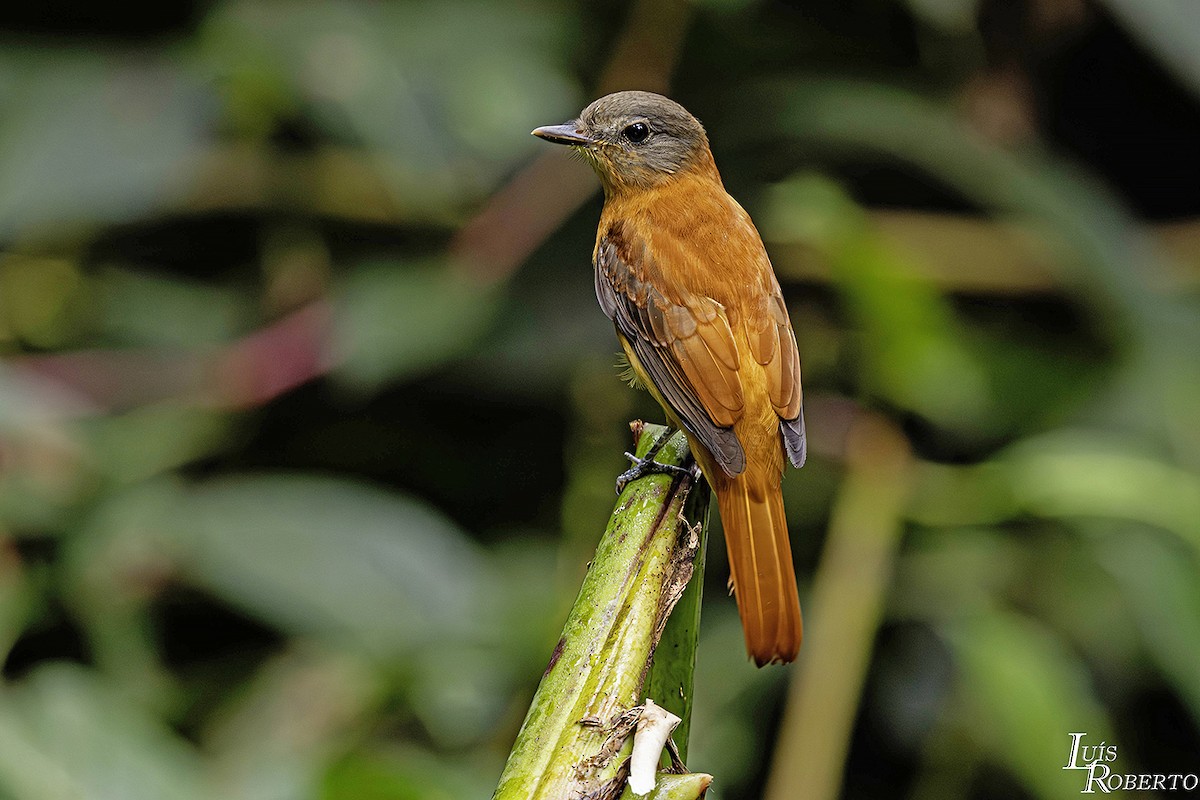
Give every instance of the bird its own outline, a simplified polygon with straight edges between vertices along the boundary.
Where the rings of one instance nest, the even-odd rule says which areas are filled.
[[[781,288],[759,234],[746,210],[724,189],[703,125],[681,105],[661,94],[624,90],[594,100],[575,120],[534,129],[533,136],[570,147],[594,168],[605,194],[593,254],[596,293],[601,308],[614,323],[619,343],[636,379],[663,408],[671,425],[684,431],[699,468],[716,495],[729,557],[731,584],[741,618],[748,655],[759,665],[793,662],[801,645],[803,627],[781,486],[786,461],[802,467],[806,453],[799,351]]]

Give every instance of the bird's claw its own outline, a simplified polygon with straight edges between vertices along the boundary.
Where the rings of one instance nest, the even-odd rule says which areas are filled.
[[[695,473],[693,468],[677,466],[654,461],[652,457],[640,458],[629,452],[623,453],[634,465],[617,477],[616,491],[619,495],[630,482],[647,475],[656,474],[666,474],[678,477],[694,477]]]

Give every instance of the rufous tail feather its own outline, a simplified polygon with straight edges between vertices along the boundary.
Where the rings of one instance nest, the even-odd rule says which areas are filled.
[[[795,660],[802,640],[802,622],[788,532],[778,476],[771,476],[769,470],[756,470],[752,466],[734,479],[722,475],[715,488],[729,556],[732,581],[749,654],[759,666],[769,663],[786,663]]]

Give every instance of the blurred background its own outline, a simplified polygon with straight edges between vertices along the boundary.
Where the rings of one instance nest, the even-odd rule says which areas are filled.
[[[587,168],[527,132],[569,119],[599,93],[630,87],[667,91],[705,122],[727,186],[758,222],[789,301],[803,360],[811,459],[784,482],[809,637],[796,667],[755,670],[745,658],[720,537],[711,545],[689,766],[716,775],[713,798],[1063,798],[1081,791],[1085,773],[1066,770],[1073,731],[1118,748],[1112,773],[1200,773],[1200,6],[1188,0],[700,0],[273,3],[238,0],[122,8],[95,3],[8,4],[0,23],[0,798],[323,800],[489,797],[609,512],[631,418],[661,419],[651,400],[617,380],[613,332],[594,300],[589,260],[601,198]]]

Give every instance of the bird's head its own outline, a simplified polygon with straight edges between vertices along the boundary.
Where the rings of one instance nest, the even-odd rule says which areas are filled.
[[[679,104],[661,95],[639,91],[622,91],[599,98],[582,111],[578,119],[563,124],[536,128],[531,134],[552,142],[572,146],[593,166],[608,192],[654,186],[689,170],[715,170],[704,129],[700,122]]]

